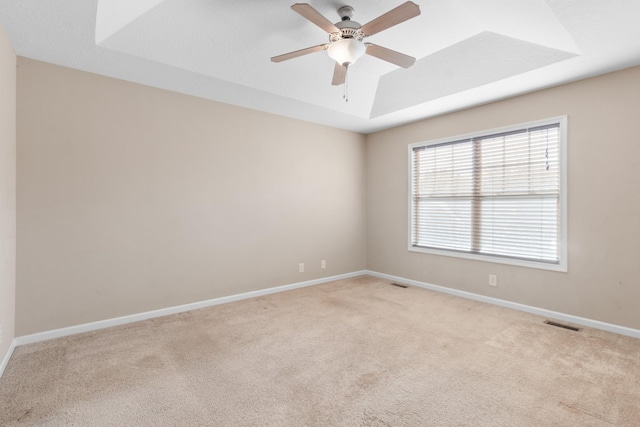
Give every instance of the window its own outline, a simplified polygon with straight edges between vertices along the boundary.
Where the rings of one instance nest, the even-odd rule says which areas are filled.
[[[566,199],[565,194],[566,158],[566,116],[472,135],[410,145],[410,213],[409,250],[563,271],[566,271]]]

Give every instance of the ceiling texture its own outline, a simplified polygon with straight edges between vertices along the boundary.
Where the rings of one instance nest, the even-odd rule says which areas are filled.
[[[296,0],[1,0],[0,25],[5,29],[18,55],[68,67],[267,112],[364,133],[371,132],[532,91],[640,64],[640,0],[414,0],[421,8],[421,15],[370,37],[366,40],[417,58],[414,67],[404,69],[366,54],[348,70],[349,102],[343,100],[343,86],[331,86],[334,62],[322,51],[280,63],[271,62],[270,57],[328,42],[328,34],[289,8]],[[399,5],[406,0],[308,0],[309,4],[332,22],[339,22],[338,7],[350,4],[355,10],[353,20],[364,24]]]

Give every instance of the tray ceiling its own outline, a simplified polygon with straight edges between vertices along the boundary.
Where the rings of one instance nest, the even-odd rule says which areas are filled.
[[[286,116],[366,133],[531,91],[640,64],[640,26],[636,22],[640,12],[638,0],[428,0],[414,0],[421,7],[421,15],[369,38],[371,42],[417,57],[416,65],[406,70],[369,56],[362,57],[349,71],[349,103],[343,100],[343,86],[331,86],[333,63],[323,51],[277,64],[269,61],[272,56],[327,42],[327,34],[290,9],[293,0],[258,1],[178,0],[3,0],[0,10],[0,25],[6,30],[18,55],[95,73]],[[337,8],[347,3],[356,10],[353,19],[363,24],[405,1],[340,0],[308,1],[328,19],[338,22]]]

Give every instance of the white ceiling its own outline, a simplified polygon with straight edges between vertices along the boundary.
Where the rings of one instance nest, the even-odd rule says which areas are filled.
[[[324,51],[275,64],[269,61],[272,56],[328,42],[327,34],[289,8],[296,0],[1,0],[0,25],[4,27],[18,55],[192,95],[364,133],[374,131],[519,94],[640,64],[640,0],[413,0],[421,7],[421,15],[366,39],[372,42],[418,58],[413,68],[403,69],[367,55],[349,70],[349,103],[343,100],[343,87],[330,86],[334,65]],[[312,6],[334,23],[339,20],[336,10],[345,3],[355,8],[354,20],[364,24],[405,1],[371,0],[308,0]]]

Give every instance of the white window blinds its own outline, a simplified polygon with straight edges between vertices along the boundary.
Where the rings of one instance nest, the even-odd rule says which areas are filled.
[[[411,228],[410,245],[416,248],[434,249],[559,265],[561,261],[562,231],[561,211],[562,207],[561,176],[561,122],[557,122],[432,144],[414,145],[411,150],[412,173],[411,186]]]

